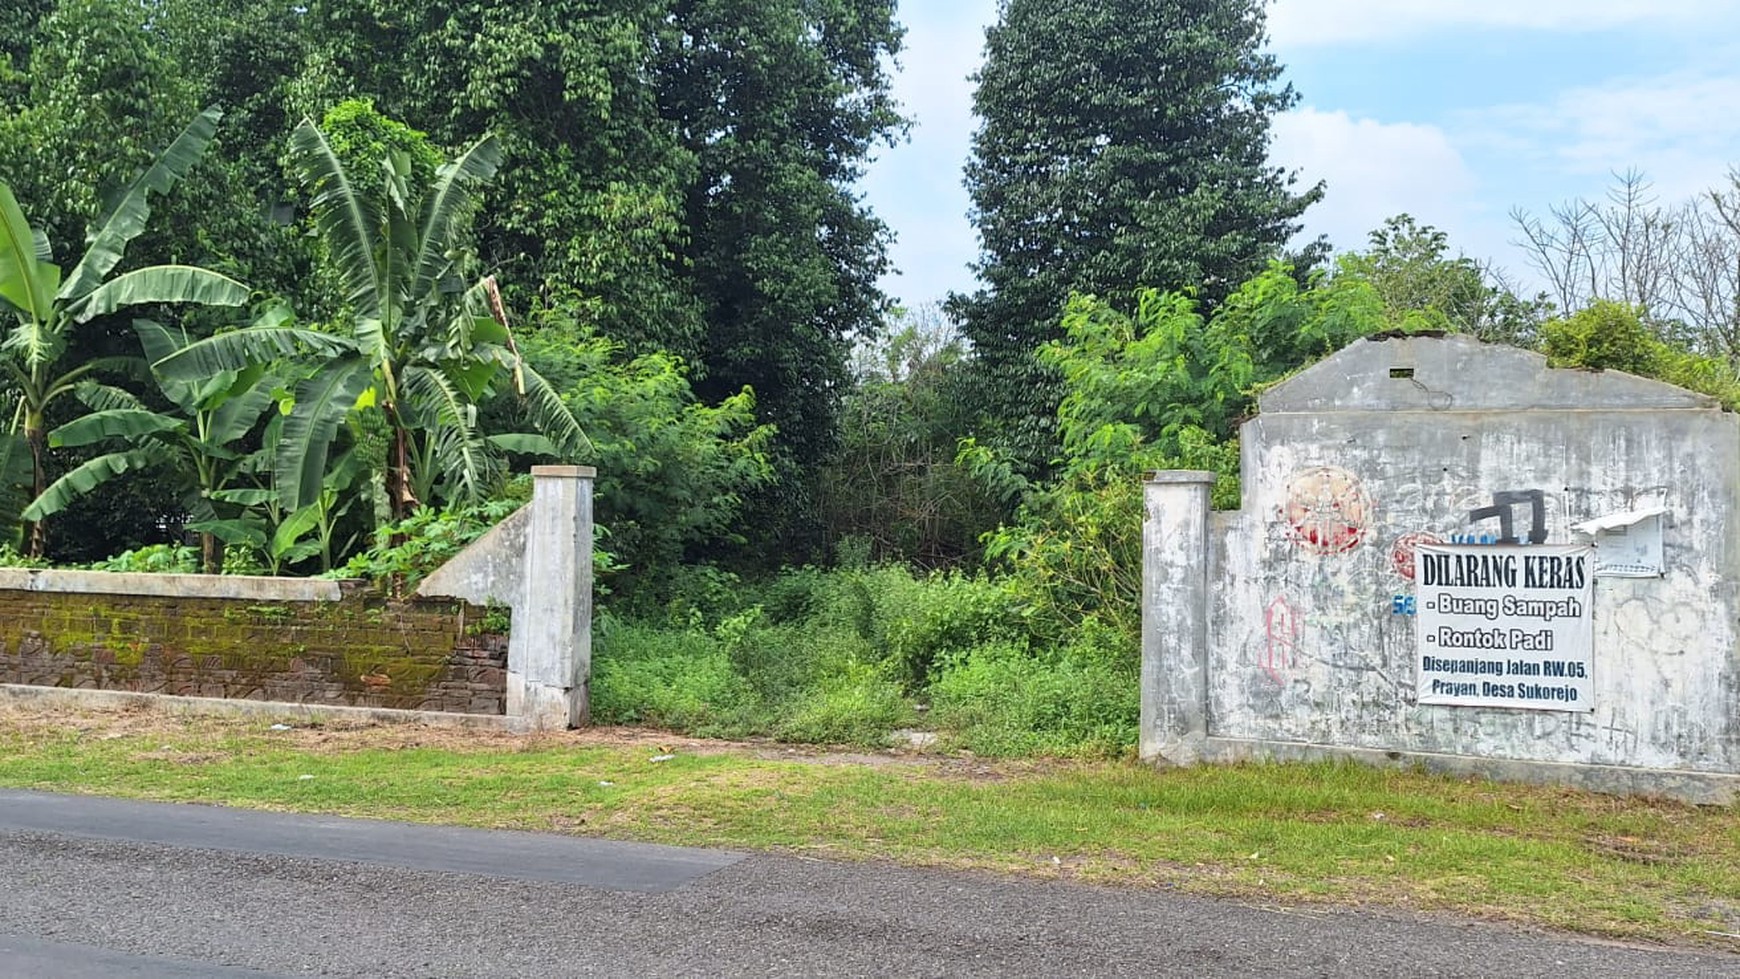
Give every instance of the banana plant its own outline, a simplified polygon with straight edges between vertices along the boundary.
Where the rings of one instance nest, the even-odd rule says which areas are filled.
[[[215,534],[228,544],[248,547],[260,556],[271,575],[278,575],[288,565],[318,556],[322,573],[331,570],[337,555],[349,550],[357,541],[354,531],[340,544],[338,540],[340,521],[356,502],[367,497],[353,488],[364,467],[356,449],[345,452],[328,470],[318,498],[292,511],[283,506],[283,496],[272,483],[273,459],[283,418],[275,416],[268,424],[264,447],[248,459],[243,468],[254,477],[255,486],[218,490],[213,498],[245,508],[241,516],[190,524],[188,529]]]
[[[20,527],[18,515],[29,502],[27,494],[32,474],[29,448],[22,433],[0,432],[0,549],[17,546],[17,533]]]
[[[117,442],[118,448],[82,463],[48,486],[24,511],[24,519],[40,522],[124,472],[154,468],[168,470],[183,485],[182,505],[194,522],[190,527],[218,519],[222,493],[245,468],[249,456],[242,445],[268,409],[276,407],[280,383],[262,367],[252,366],[239,370],[217,372],[196,382],[156,375],[161,393],[178,410],[174,415],[152,411],[130,392],[91,381],[80,382],[75,394],[93,411],[51,431],[47,440],[50,447],[75,447]],[[188,345],[187,336],[142,319],[134,324],[147,357],[155,362]],[[201,531],[203,568],[208,574],[221,571],[223,554],[221,540],[207,530]]]
[[[13,321],[0,340],[0,367],[18,399],[9,430],[22,437],[31,462],[31,499],[38,500],[47,488],[46,419],[50,405],[75,392],[94,372],[132,368],[136,363],[130,358],[98,358],[71,365],[64,361],[77,328],[99,317],[139,304],[184,303],[236,306],[246,302],[250,291],[242,283],[216,272],[188,265],[157,265],[110,276],[123,259],[126,246],[144,230],[150,213],[150,195],[167,193],[203,154],[214,134],[221,113],[216,108],[204,110],[123,193],[114,207],[93,225],[83,257],[67,272],[55,264],[47,236],[29,225],[8,183],[0,179],[0,312],[10,313]],[[28,553],[40,558],[47,544],[47,527],[41,518],[54,509],[35,507],[38,518],[31,520]]]
[[[155,365],[168,376],[195,378],[290,356],[320,365],[295,389],[295,404],[276,449],[276,484],[290,512],[319,500],[333,443],[346,416],[353,410],[379,411],[391,435],[383,480],[392,520],[397,523],[434,494],[458,503],[482,497],[498,457],[477,426],[477,403],[509,385],[524,399],[529,417],[561,455],[577,454],[585,440],[576,421],[553,388],[519,359],[492,278],[465,284],[467,225],[475,207],[477,188],[493,176],[501,162],[498,142],[488,135],[439,168],[426,186],[416,180],[408,154],[389,150],[379,161],[377,192],[364,194],[314,121],[305,118],[292,133],[289,160],[309,195],[314,228],[345,291],[347,331],[337,334],[297,327],[284,320],[200,340]]]

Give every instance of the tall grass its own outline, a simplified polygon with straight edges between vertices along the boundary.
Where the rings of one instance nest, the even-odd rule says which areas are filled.
[[[988,756],[1048,754],[1103,756],[1120,754],[1136,741],[1137,653],[1109,630],[1090,625],[1062,646],[1037,643],[1026,628],[1027,612],[1013,590],[993,578],[944,572],[918,576],[898,566],[827,571],[800,568],[753,587],[708,569],[677,585],[663,609],[626,618],[601,615],[594,649],[593,716],[604,723],[645,723],[703,736],[763,736],[798,742],[880,745],[898,728],[934,729],[945,743]]]

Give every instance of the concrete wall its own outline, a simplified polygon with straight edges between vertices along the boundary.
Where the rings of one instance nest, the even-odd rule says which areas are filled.
[[[490,601],[511,603],[514,626],[510,642],[506,680],[507,712],[515,727],[522,730],[563,729],[588,723],[593,576],[593,523],[592,490],[596,469],[577,466],[535,466],[533,502],[495,528],[424,581],[417,591],[423,597],[451,597],[473,602]]]
[[[592,485],[596,472],[588,466],[534,466],[532,501],[427,578],[411,601],[387,602],[355,582],[189,575],[154,575],[0,569],[0,683],[371,708],[506,714],[509,728],[521,730],[576,727],[587,721],[592,597]]]
[[[1740,421],[1703,396],[1621,373],[1549,369],[1539,355],[1452,336],[1362,341],[1269,391],[1242,433],[1243,508],[1213,516],[1206,550],[1191,555],[1151,544],[1146,560],[1160,565],[1201,562],[1207,577],[1207,637],[1198,649],[1147,647],[1144,670],[1171,677],[1199,668],[1205,674],[1201,704],[1176,703],[1190,692],[1145,680],[1143,753],[1152,758],[1310,757],[1319,754],[1423,760],[1443,767],[1721,801],[1733,799],[1740,767],[1740,671],[1735,629],[1740,610]],[[1662,576],[1594,579],[1593,710],[1527,710],[1419,704],[1415,692],[1421,651],[1412,616],[1416,544],[1498,538],[1505,515],[1512,535],[1539,543],[1572,543],[1571,524],[1612,513],[1664,507]],[[1192,596],[1160,587],[1145,597],[1154,635],[1178,635]],[[1149,484],[1150,522],[1191,502],[1173,480]],[[1193,711],[1206,717],[1200,746],[1165,721]]]
[[[505,709],[507,637],[488,610],[456,601],[389,602],[354,583],[276,579],[6,569],[0,576],[0,683],[189,696],[501,715]]]

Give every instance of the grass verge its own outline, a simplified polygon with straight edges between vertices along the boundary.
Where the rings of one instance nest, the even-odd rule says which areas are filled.
[[[274,731],[262,720],[177,717],[153,711],[75,712],[0,708],[0,786],[569,833],[680,844],[790,851],[1022,874],[1290,903],[1327,902],[1458,913],[1621,938],[1740,949],[1740,815],[1733,811],[1344,765],[1252,765],[1165,771],[1116,762],[987,762],[972,758],[804,753],[791,748],[672,740],[652,732],[615,730],[526,737],[394,727],[319,727]]]

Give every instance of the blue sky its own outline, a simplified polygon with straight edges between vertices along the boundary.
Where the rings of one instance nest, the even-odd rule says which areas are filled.
[[[1327,179],[1327,199],[1306,214],[1307,235],[1326,234],[1338,248],[1358,248],[1386,216],[1405,211],[1448,232],[1454,248],[1501,266],[1528,284],[1533,279],[1509,215],[1517,207],[1539,215],[1566,199],[1599,197],[1611,184],[1613,171],[1643,170],[1665,204],[1724,183],[1730,166],[1740,165],[1740,0],[1277,0],[1268,8],[1272,47],[1302,98],[1297,109],[1276,120],[1272,161],[1300,172],[1301,184]],[[861,185],[868,203],[899,235],[891,255],[901,274],[883,282],[895,298],[912,305],[975,286],[968,264],[978,255],[961,176],[973,128],[970,76],[982,56],[983,29],[996,19],[996,0],[927,0],[902,4],[900,18],[909,30],[894,90],[914,122],[910,142],[882,151]]]

